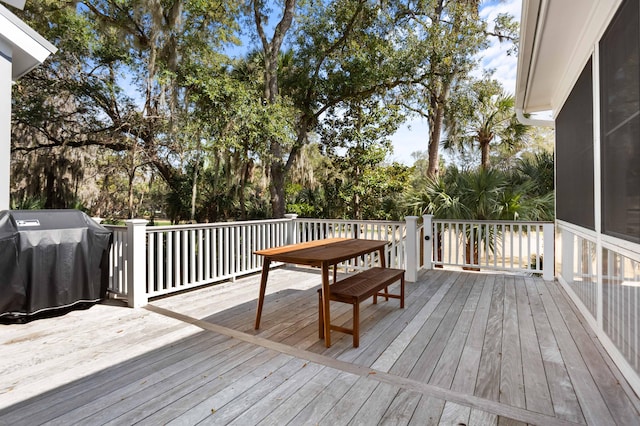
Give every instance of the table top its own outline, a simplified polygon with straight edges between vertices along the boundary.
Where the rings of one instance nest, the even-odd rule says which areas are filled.
[[[287,263],[315,266],[320,266],[324,263],[329,264],[333,264],[378,250],[383,249],[386,245],[388,241],[361,239],[337,238],[329,238],[327,239],[319,240],[296,244],[255,251],[254,253],[265,257],[271,260]]]

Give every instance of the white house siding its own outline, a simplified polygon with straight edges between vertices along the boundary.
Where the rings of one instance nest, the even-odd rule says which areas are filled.
[[[57,49],[5,7],[0,4],[0,210],[10,209],[10,145],[11,133],[10,129],[11,119],[11,82],[19,78],[44,61],[50,54],[55,53]],[[15,7],[20,7],[24,5],[24,1],[18,0],[4,1]]]
[[[10,187],[9,182],[10,170],[11,110],[11,81],[12,65],[11,61],[12,51],[11,47],[0,38],[0,210],[5,210],[9,208],[9,191]]]
[[[558,278],[584,314],[614,360],[620,367],[636,391],[640,393],[640,232],[638,226],[638,207],[640,186],[632,183],[640,180],[640,162],[633,160],[640,155],[640,140],[638,125],[640,118],[640,74],[637,67],[640,60],[640,19],[637,14],[625,9],[619,14],[613,15],[600,37],[591,47],[591,54],[566,92],[561,105],[554,105],[556,120],[556,151],[563,152],[564,160],[572,158],[577,162],[584,147],[582,142],[573,140],[571,126],[566,119],[572,113],[571,109],[579,110],[572,98],[579,96],[574,89],[580,86],[585,70],[591,72],[593,95],[593,135],[590,143],[593,147],[593,203],[572,201],[573,213],[567,215],[564,194],[557,193],[559,208],[557,222],[559,246],[557,250]],[[556,188],[566,191],[573,186],[578,193],[586,185],[574,173],[556,172]],[[586,228],[579,212],[581,208],[589,209],[593,206],[593,220]],[[624,1],[620,8],[637,9],[637,4]],[[635,16],[633,27],[629,26],[629,16]],[[577,152],[567,155],[567,145]],[[556,167],[563,167],[560,160]],[[579,164],[586,168],[590,164]]]

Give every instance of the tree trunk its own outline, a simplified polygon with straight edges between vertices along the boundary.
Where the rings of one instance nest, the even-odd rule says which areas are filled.
[[[195,223],[196,204],[197,198],[197,188],[199,172],[199,164],[200,162],[198,158],[194,167],[192,187],[191,194],[191,201],[190,222]]]
[[[428,148],[429,154],[429,160],[427,174],[428,178],[436,178],[439,172],[439,148],[442,128],[445,110],[445,105],[450,93],[450,84],[446,81],[440,82],[441,86],[440,90],[436,89],[430,94],[430,107],[428,112],[429,132],[429,144]]]
[[[481,153],[481,166],[484,170],[488,170],[490,166],[490,156],[489,158],[490,150],[490,143],[487,141],[480,141]]]
[[[241,177],[239,198],[240,204],[240,209],[241,219],[245,220],[247,219],[246,202],[245,194],[247,183],[251,180],[252,168],[252,164],[251,160],[246,160],[244,166],[244,171]]]
[[[436,113],[433,119],[433,123],[430,127],[429,133],[430,133],[428,149],[428,162],[427,177],[432,178],[438,177],[439,169],[439,154],[440,134],[442,122],[442,110],[440,109]]]
[[[134,207],[134,198],[133,183],[135,176],[135,168],[133,172],[129,172],[128,177],[128,219],[132,219],[134,216],[133,205]]]
[[[284,217],[285,211],[285,201],[284,196],[285,178],[284,167],[280,161],[274,160],[270,166],[271,180],[270,190],[272,210],[272,216],[276,218],[280,218]]]
[[[282,18],[275,27],[272,38],[268,40],[264,30],[263,22],[268,18],[261,11],[263,1],[253,0],[254,17],[257,31],[262,44],[264,57],[264,76],[265,80],[264,97],[269,104],[275,104],[278,100],[279,89],[278,84],[278,59],[284,38],[292,23],[297,0],[284,0]],[[271,154],[273,159],[270,166],[271,178],[270,191],[273,217],[283,217],[285,208],[285,178],[286,172],[283,162],[281,144],[276,141],[270,141]]]

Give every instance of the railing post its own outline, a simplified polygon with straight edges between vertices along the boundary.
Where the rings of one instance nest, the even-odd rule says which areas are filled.
[[[424,240],[422,241],[423,245],[423,268],[427,270],[433,269],[433,262],[432,264],[433,255],[432,251],[433,251],[434,240],[433,229],[433,222],[432,224],[433,215],[423,215],[423,226]]]
[[[544,243],[543,258],[543,279],[546,280],[551,281],[554,279],[555,259],[555,238],[554,231],[555,225],[551,223],[552,224],[543,224],[543,239]]]
[[[575,248],[574,234],[565,228],[559,228],[561,249],[561,267],[559,274],[564,280],[566,283],[571,284],[574,280],[574,246]]]
[[[296,244],[297,242],[296,224],[296,220],[298,216],[297,214],[285,214],[285,218],[290,220],[287,223],[287,227],[286,244]]]
[[[125,221],[127,228],[127,294],[129,307],[136,308],[144,306],[148,303],[146,284],[146,228],[147,220],[141,219],[131,219]]]
[[[418,263],[418,252],[419,254],[417,239],[417,224],[418,216],[405,216],[406,224],[406,281],[411,282],[417,281]]]

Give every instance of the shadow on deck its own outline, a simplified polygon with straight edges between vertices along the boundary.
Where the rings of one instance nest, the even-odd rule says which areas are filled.
[[[640,403],[558,284],[533,277],[435,270],[424,274],[417,283],[407,283],[406,309],[399,309],[397,300],[362,303],[360,348],[352,348],[352,336],[332,331],[332,347],[327,349],[318,337],[317,270],[285,268],[271,272],[260,330],[253,330],[259,277],[255,276],[153,301],[146,309],[135,310],[105,305],[23,325],[2,326],[0,356],[5,366],[0,369],[0,424],[79,423],[98,424],[166,423],[249,424],[471,424],[638,424]],[[351,326],[351,307],[332,302],[332,323]]]

